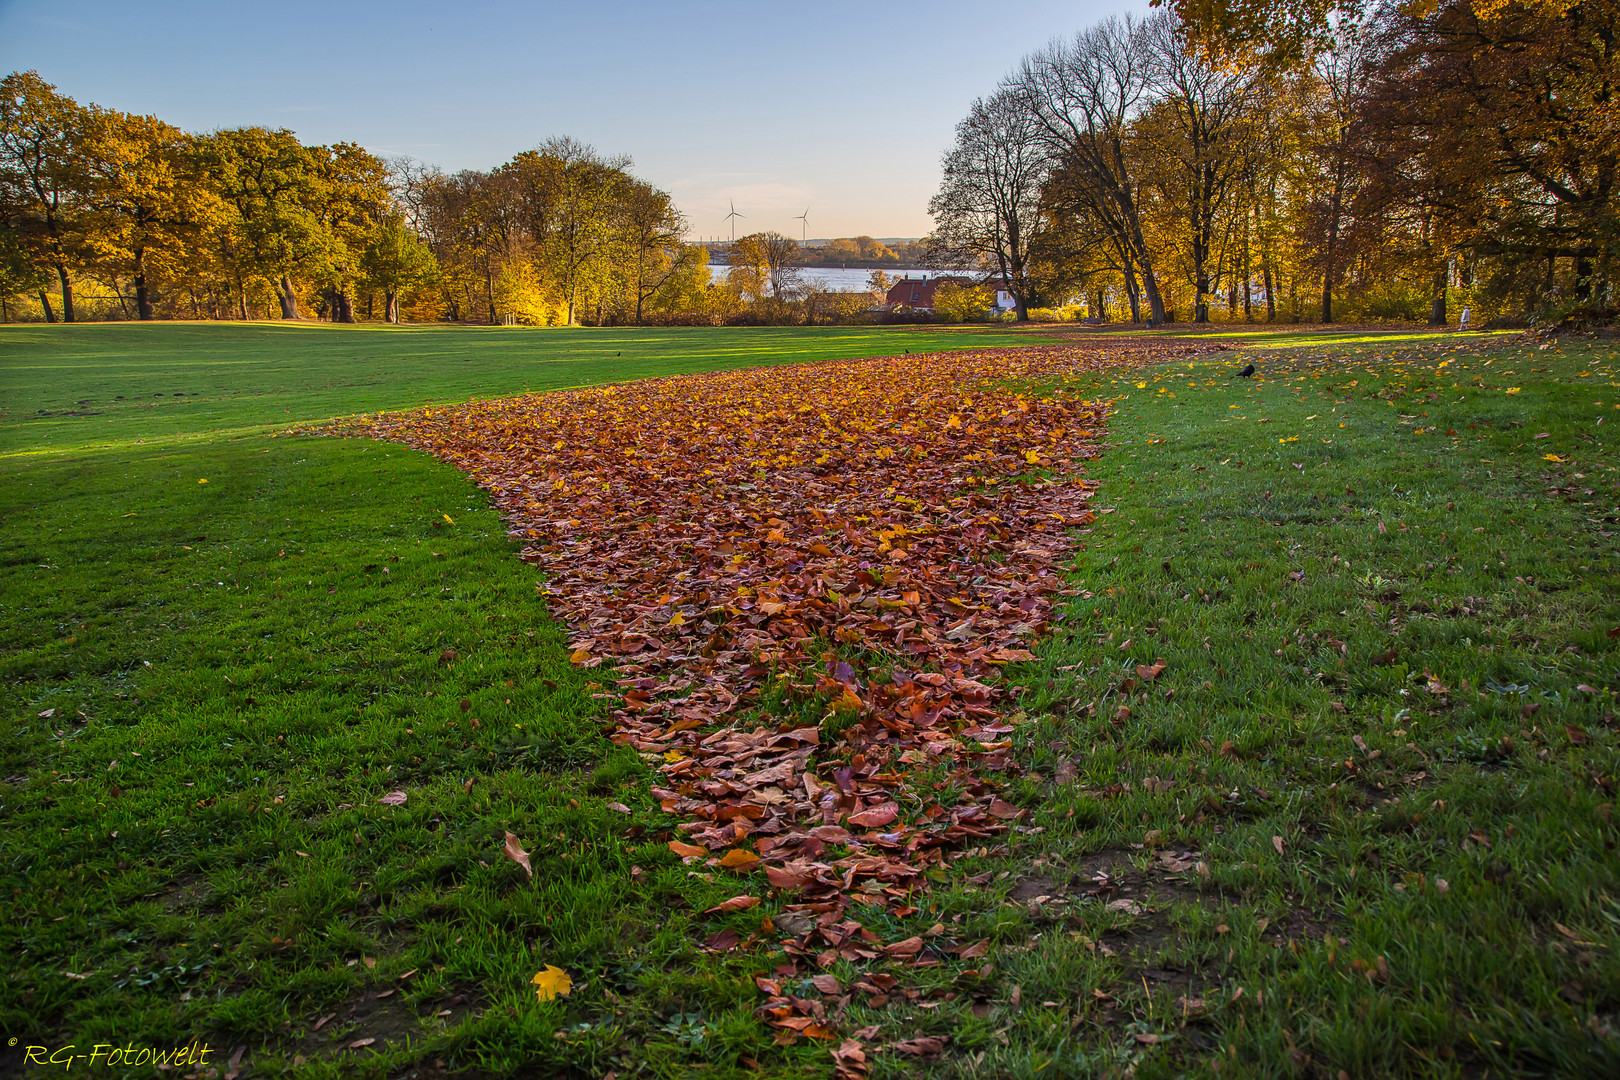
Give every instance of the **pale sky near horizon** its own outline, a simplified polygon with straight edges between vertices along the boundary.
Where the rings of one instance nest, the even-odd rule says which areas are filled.
[[[471,2],[446,4],[284,0],[277,4],[0,0],[0,73],[33,69],[69,97],[129,112],[152,114],[192,132],[253,124],[292,128],[307,143],[353,141],[381,154],[406,154],[449,171],[492,168],[551,135],[571,135],[608,154],[629,154],[637,175],[672,193],[695,238],[727,235],[728,199],[744,215],[737,232],[771,229],[799,237],[798,215],[809,207],[808,236],[920,236],[932,226],[926,209],[957,119],[1026,53],[1112,14],[1148,12],[1146,0],[1025,0],[1009,5],[961,0],[891,5],[830,0],[811,6],[728,0],[665,4],[624,0],[572,3]]]

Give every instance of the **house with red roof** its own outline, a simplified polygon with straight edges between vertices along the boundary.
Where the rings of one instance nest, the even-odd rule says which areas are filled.
[[[926,274],[919,278],[904,277],[894,284],[886,294],[885,306],[891,310],[900,307],[923,311],[933,310],[935,297],[939,288],[948,283],[953,283],[964,288],[978,286],[985,288],[993,298],[989,313],[1000,314],[1014,309],[1016,303],[1005,281],[995,280],[978,281],[968,276],[944,274],[931,277]]]

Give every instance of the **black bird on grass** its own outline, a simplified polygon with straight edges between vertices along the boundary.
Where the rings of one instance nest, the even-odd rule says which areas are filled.
[[[1256,369],[1254,364],[1250,363],[1241,370],[1236,373],[1237,377],[1252,377],[1255,373]]]

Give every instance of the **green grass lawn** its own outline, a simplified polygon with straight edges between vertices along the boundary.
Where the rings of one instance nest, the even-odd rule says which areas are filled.
[[[1,947],[0,1016],[17,1046],[0,1046],[0,1073],[20,1069],[28,1045],[209,1041],[227,1053],[246,1045],[261,1074],[305,1057],[307,1075],[388,1075],[404,1062],[504,1071],[524,1063],[597,1075],[618,1055],[670,1069],[728,1046],[733,1058],[775,1049],[754,1020],[748,962],[699,952],[691,912],[731,896],[724,883],[690,879],[665,846],[662,818],[635,795],[645,768],[599,731],[597,685],[572,666],[501,523],[467,479],[413,451],[330,439],[267,437],[290,426],[361,411],[704,369],[986,344],[979,336],[899,329],[550,331],[252,326],[0,327],[0,693]],[[624,994],[625,1007],[558,1039],[565,1003],[537,1005],[527,979],[544,964],[566,965],[597,1004]],[[536,884],[499,852],[508,829],[531,851]],[[720,1026],[704,1039],[658,1026],[698,1012]],[[403,807],[377,802],[395,789],[409,794]]]
[[[698,371],[999,344],[1040,344],[1026,337],[992,332],[900,327],[828,327],[553,329],[490,327],[347,327],[325,324],[114,324],[74,326],[0,326],[0,456],[180,441],[260,432],[267,428],[358,413]]]
[[[994,988],[975,1009],[953,1001],[923,1022],[976,1062],[966,1075],[1305,1076],[1620,1076],[1620,865],[1612,806],[1617,779],[1620,460],[1606,431],[1620,422],[1616,351],[1601,342],[1540,349],[1519,339],[1398,337],[1337,342],[1317,336],[1264,352],[1165,367],[1068,389],[1118,397],[1107,453],[1089,471],[1109,512],[1087,539],[1067,631],[1025,675],[1029,774],[1017,782],[1044,832],[969,868],[991,878],[942,900],[995,927],[1003,943]],[[1231,377],[1251,357],[1261,378]]]
[[[762,911],[703,916],[739,884],[694,874],[674,857],[641,760],[607,741],[596,706],[604,675],[570,666],[524,567],[480,492],[456,472],[399,447],[267,434],[333,415],[713,367],[992,343],[913,330],[554,331],[231,326],[0,327],[0,857],[0,1017],[17,1046],[0,1047],[0,1074],[44,1075],[25,1048],[210,1044],[212,1065],[240,1052],[252,1075],[831,1075],[824,1043],[780,1048],[757,1018],[754,976],[781,957],[704,950],[716,929],[757,932]],[[934,1062],[874,1052],[873,1076],[1476,1076],[1620,1074],[1620,864],[1611,812],[1616,776],[1618,466],[1605,429],[1620,422],[1616,359],[1598,343],[1528,350],[1516,337],[1270,337],[1257,381],[1231,379],[1249,352],[1050,389],[1119,399],[1105,454],[1087,473],[1103,482],[1062,635],[1022,670],[1024,774],[1005,779],[1038,828],[952,865],[909,926],[994,939],[989,957],[924,969],[874,967],[901,980],[886,1006],[854,992],[837,1028],[951,1038]],[[527,980],[553,963],[578,982],[570,997],[538,1003]],[[500,852],[508,830],[531,852],[534,880]],[[863,973],[840,961],[829,970],[850,988]]]

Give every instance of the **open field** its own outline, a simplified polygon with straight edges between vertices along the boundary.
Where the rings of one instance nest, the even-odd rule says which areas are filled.
[[[354,413],[707,370],[1019,342],[1013,335],[925,328],[532,329],[528,328],[301,324],[123,324],[0,326],[0,454],[84,449],[163,440],[215,439]]]
[[[647,761],[609,739],[611,669],[576,666],[485,495],[451,468],[390,444],[266,436],[271,430],[351,413],[693,370],[992,342],[917,331],[413,331],[264,327],[4,328],[0,699],[9,728],[0,750],[0,939],[13,969],[0,983],[0,1015],[20,1046],[1,1050],[0,1071],[23,1071],[21,1046],[211,1044],[213,1064],[240,1053],[253,1075],[706,1075],[832,1074],[827,1041],[781,1045],[754,1014],[781,953],[705,948],[717,927],[750,933],[787,898],[720,918],[702,913],[743,888],[673,855]],[[1616,774],[1617,464],[1603,429],[1620,421],[1614,357],[1596,343],[1538,349],[1515,336],[1313,335],[1044,384],[1046,395],[1117,401],[1101,457],[1085,470],[1101,487],[1058,632],[999,684],[1016,709],[998,792],[1028,814],[1024,826],[937,870],[909,915],[868,920],[883,942],[944,937],[992,944],[983,958],[924,952],[938,964],[799,959],[782,992],[824,1005],[834,1048],[860,1031],[872,1076],[938,1075],[1602,1075],[1620,1070],[1620,914],[1612,805]],[[573,995],[537,1003],[528,978],[549,963],[573,974]],[[505,831],[524,838],[536,878],[501,855]],[[765,703],[798,724],[805,700]],[[1230,378],[1251,357],[1262,379]]]

